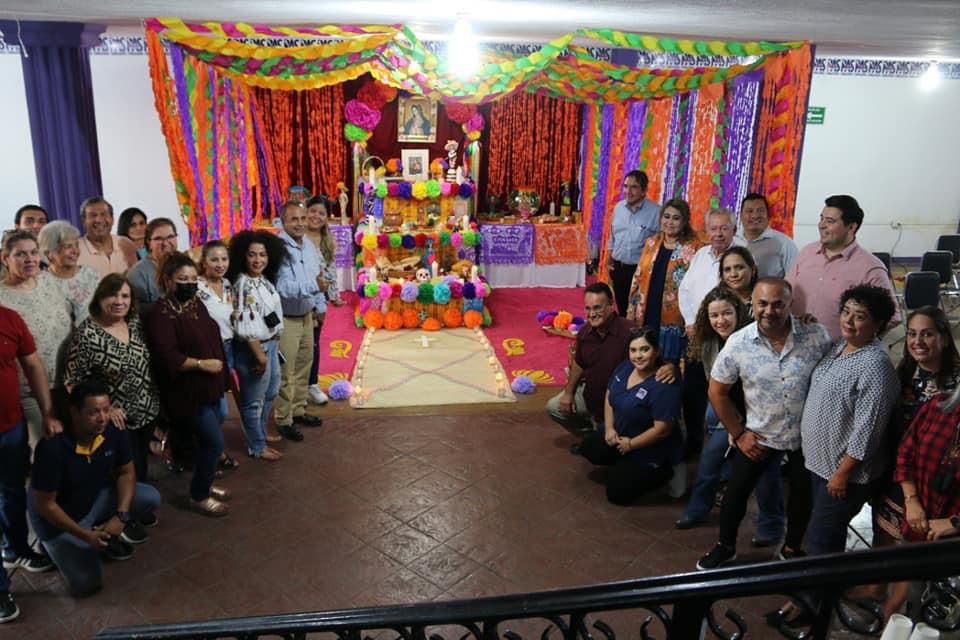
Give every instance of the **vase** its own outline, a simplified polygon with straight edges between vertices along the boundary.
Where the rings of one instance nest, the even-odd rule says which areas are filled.
[[[521,187],[510,193],[510,207],[512,212],[523,220],[528,221],[530,217],[537,213],[541,204],[541,199],[539,194],[530,187]]]

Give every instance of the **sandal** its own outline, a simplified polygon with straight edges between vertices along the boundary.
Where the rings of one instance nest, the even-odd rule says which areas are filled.
[[[232,494],[229,489],[212,485],[209,491],[209,495],[218,501],[223,502],[231,500]]]
[[[229,508],[227,504],[219,501],[212,497],[208,497],[200,501],[190,500],[191,509],[203,515],[214,517],[223,517],[229,512]]]
[[[258,454],[248,454],[251,458],[255,458],[264,460],[269,461],[278,461],[283,458],[283,454],[276,450],[270,447],[266,447],[263,451]]]
[[[279,435],[266,435],[265,438],[266,442],[273,443],[281,442],[283,441],[283,437]]]
[[[228,470],[236,470],[239,466],[239,462],[234,458],[224,452],[218,460],[218,464],[221,469]]]

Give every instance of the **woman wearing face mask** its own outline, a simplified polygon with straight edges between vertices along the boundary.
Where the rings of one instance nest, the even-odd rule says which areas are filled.
[[[719,485],[729,474],[729,466],[726,462],[730,446],[727,432],[709,403],[706,416],[707,436],[701,456],[696,479],[688,504],[681,518],[675,525],[677,529],[689,529],[706,522],[715,501]],[[718,286],[709,292],[700,307],[695,324],[694,337],[689,349],[704,363],[705,371],[710,371],[718,353],[730,335],[750,323],[748,310],[738,294],[724,286]],[[756,494],[759,510],[756,535],[753,539],[754,546],[763,547],[777,543],[784,530],[784,509],[779,467],[771,465],[757,483]],[[741,415],[746,415],[742,388],[739,381],[732,390],[731,395]]]
[[[228,510],[229,491],[213,485],[218,460],[223,450],[224,441],[221,426],[224,418],[221,401],[229,383],[223,347],[218,326],[197,296],[198,276],[196,266],[190,257],[180,252],[174,252],[165,257],[158,273],[158,284],[165,295],[153,306],[146,319],[147,332],[162,402],[172,423],[185,429],[195,441],[193,457],[194,471],[190,487],[190,505],[198,512],[211,516],[225,516]]]
[[[659,332],[659,341],[661,356],[666,361],[677,362],[685,350],[685,329],[679,306],[678,295],[679,286],[695,253],[703,245],[690,225],[690,211],[688,203],[681,199],[670,199],[662,207],[660,217],[660,232],[645,241],[628,298],[629,302],[626,317],[638,327],[648,327]]]
[[[719,271],[720,283],[735,293],[746,306],[751,317],[752,292],[758,278],[758,270],[754,258],[747,248],[739,246],[732,246],[723,253],[719,262]]]
[[[662,363],[659,352],[657,331],[645,327],[632,330],[628,347],[628,359],[616,368],[609,381],[605,402],[603,431],[595,431],[586,437],[581,446],[581,454],[594,465],[612,466],[606,484],[606,495],[611,504],[626,505],[643,494],[666,484],[672,477],[673,467],[682,457],[682,434],[676,423],[680,412],[680,385],[657,382],[655,374]]]

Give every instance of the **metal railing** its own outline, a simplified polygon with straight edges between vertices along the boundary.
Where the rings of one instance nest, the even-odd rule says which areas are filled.
[[[811,621],[804,629],[780,625],[781,636],[794,639],[826,639],[831,628],[844,628],[868,635],[876,635],[882,627],[881,612],[876,602],[847,600],[842,594],[852,586],[903,580],[930,582],[918,615],[933,627],[948,631],[960,627],[960,595],[950,577],[960,573],[960,539],[890,548],[737,566],[710,571],[654,577],[543,592],[466,600],[307,613],[287,614],[106,629],[96,635],[96,640],[199,639],[280,637],[295,640],[323,632],[342,640],[361,640],[379,634],[390,640],[520,640],[524,638],[579,640],[628,638],[689,640],[712,637],[728,640],[768,636],[773,631],[767,627],[751,631],[741,615],[719,602],[747,597],[782,594],[797,603]],[[612,612],[636,610],[635,622],[617,628]],[[534,621],[536,633],[517,632],[517,627],[529,628]]]

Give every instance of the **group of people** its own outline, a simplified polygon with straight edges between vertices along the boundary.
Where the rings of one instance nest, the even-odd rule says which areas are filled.
[[[322,405],[328,400],[316,384],[320,333],[327,304],[340,304],[333,258],[335,243],[326,222],[330,204],[323,196],[284,204],[281,231],[240,231],[228,244],[211,240],[201,248],[198,261],[178,249],[177,227],[170,218],[148,218],[139,208],[124,211],[115,236],[112,205],[101,197],[88,198],[79,208],[84,233],[65,220],[49,221],[43,208],[31,204],[20,209],[0,248],[0,384],[6,391],[0,399],[0,532],[3,536],[3,569],[0,573],[0,623],[16,618],[20,611],[9,590],[8,568],[39,572],[58,568],[72,592],[81,596],[101,588],[100,555],[126,560],[149,537],[145,529],[156,525],[160,494],[149,484],[148,465],[151,453],[164,456],[175,471],[191,467],[190,507],[213,518],[228,515],[231,492],[214,481],[240,464],[224,450],[222,423],[228,411],[227,390],[235,397],[249,457],[274,462],[284,456],[270,444],[305,439],[300,427],[320,427],[322,419],[306,412],[308,403]],[[28,519],[40,544],[29,543]]]
[[[906,320],[904,357],[896,368],[880,338],[900,320],[892,282],[884,264],[855,241],[865,215],[854,197],[839,194],[826,199],[818,222],[819,239],[799,250],[790,238],[770,228],[767,202],[762,194],[750,193],[740,202],[739,225],[732,211],[716,207],[706,212],[704,240],[690,226],[690,205],[676,197],[659,206],[646,199],[647,177],[637,170],[624,178],[625,199],[614,208],[608,251],[612,288],[600,282],[587,287],[584,298],[587,321],[571,349],[567,384],[546,406],[551,417],[583,440],[571,449],[596,465],[610,466],[605,489],[610,502],[625,505],[653,489],[685,479],[684,461],[699,457],[696,477],[677,530],[702,526],[719,503],[719,541],[696,563],[699,570],[713,569],[735,560],[738,530],[754,491],[759,512],[752,546],[778,546],[780,559],[844,551],[848,524],[869,501],[874,508],[875,545],[960,534],[960,398],[957,353],[945,313],[931,306],[914,310]],[[874,589],[888,617],[905,602],[906,585]],[[803,624],[806,610],[785,606],[767,617],[771,624]],[[784,501],[783,480],[790,489]]]

